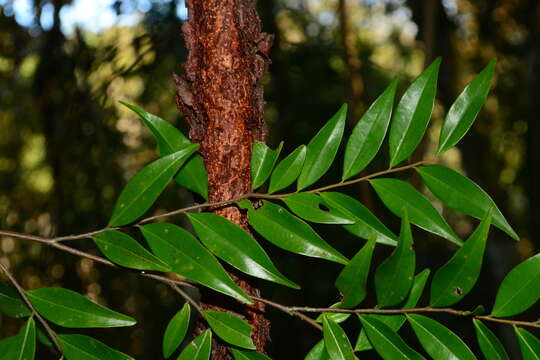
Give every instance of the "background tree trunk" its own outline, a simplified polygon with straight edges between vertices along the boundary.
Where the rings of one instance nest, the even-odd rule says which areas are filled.
[[[182,30],[189,53],[184,76],[175,76],[177,91],[177,104],[189,124],[191,141],[201,144],[201,152],[208,172],[209,190],[209,202],[215,202],[230,199],[249,192],[251,187],[250,162],[252,145],[254,140],[264,141],[267,132],[263,117],[264,106],[263,89],[258,80],[267,70],[269,62],[268,54],[272,41],[272,36],[261,32],[260,20],[256,12],[255,0],[192,0],[185,3],[188,9],[188,20],[183,25]],[[269,323],[263,315],[264,305],[256,302],[253,306],[240,307],[232,300],[203,293],[202,298],[205,307],[224,309],[240,313],[253,327],[253,340],[259,351],[263,351],[269,338]],[[227,206],[213,209],[213,211],[247,229],[247,219],[236,206]],[[257,294],[258,290],[238,274],[232,274],[238,284],[249,294]],[[230,358],[224,345],[214,343],[212,359],[226,359]]]

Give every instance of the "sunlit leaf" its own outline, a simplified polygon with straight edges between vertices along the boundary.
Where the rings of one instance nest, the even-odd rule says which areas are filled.
[[[400,180],[387,178],[374,179],[369,181],[380,198],[388,209],[398,216],[402,216],[403,209],[406,209],[409,216],[410,222],[424,229],[440,236],[456,244],[461,246],[462,242],[443,218],[424,195],[419,192],[411,185]]]
[[[199,146],[197,143],[186,147],[179,151],[165,157],[159,159],[146,166],[136,174],[135,174],[122,191],[116,202],[114,210],[109,222],[109,226],[121,226],[132,222],[141,216],[149,209],[160,194],[165,188],[169,181],[190,156],[196,151]]]
[[[316,223],[329,224],[352,224],[355,222],[353,218],[342,212],[334,207],[330,208],[324,199],[317,194],[307,193],[297,193],[281,199],[295,215],[305,220]]]
[[[408,88],[402,97],[394,113],[391,123],[389,136],[390,152],[390,167],[393,167],[401,162],[411,155],[419,144],[427,128],[433,108],[436,93],[438,72],[441,60],[437,58]]]
[[[370,267],[373,251],[375,247],[375,237],[374,235],[350,261],[348,265],[342,270],[335,282],[335,286],[341,293],[343,297],[340,305],[344,308],[351,308],[356,306],[363,301],[366,295],[366,285]]]
[[[0,312],[5,314],[8,316],[17,318],[29,316],[31,312],[15,289],[13,288],[5,282],[0,282]]]
[[[149,113],[133,105],[120,101],[124,105],[137,114],[153,134],[156,138],[159,149],[159,153],[161,157],[174,153],[191,144],[188,138],[172,125],[166,121],[155,115]],[[200,195],[207,200],[208,196],[208,186],[206,169],[200,155],[195,154],[182,166],[175,177],[175,181],[180,185]]]
[[[359,120],[357,124],[354,128],[347,144],[344,157],[344,164],[342,180],[345,180],[360,173],[372,160],[378,152],[381,146],[388,128],[392,112],[397,83],[395,79],[369,108]]]
[[[279,163],[273,172],[270,179],[269,189],[268,191],[270,194],[283,189],[289,186],[297,179],[301,172],[304,165],[307,147],[305,145],[301,145]]]
[[[120,231],[110,230],[96,235],[92,238],[103,254],[110,260],[119,265],[130,268],[142,270],[170,271],[170,267],[158,258],[153,255],[148,251],[134,239],[128,235]]]
[[[63,355],[69,360],[132,360],[133,358],[116,350],[89,336],[73,334],[59,334],[57,338],[62,350]]]
[[[494,306],[491,315],[498,317],[506,317],[518,314],[526,310],[536,303],[540,297],[540,253],[529,258],[510,271],[503,280],[498,290]]]
[[[426,184],[430,191],[448,207],[480,219],[485,217],[489,209],[493,209],[492,218],[493,224],[501,229],[518,241],[518,236],[508,223],[490,196],[475,183],[466,177],[446,167],[438,165],[422,167],[416,169]]]
[[[345,225],[344,228],[355,235],[366,240],[371,238],[373,234],[377,234],[377,242],[383,244],[395,246],[397,243],[397,236],[394,234],[361,203],[355,199],[347,195],[337,192],[322,192],[320,195],[327,206],[331,209],[339,210],[349,218],[354,220],[354,224],[350,225]]]
[[[36,348],[36,327],[33,318],[29,318],[19,332],[8,345],[7,353],[1,354],[0,355],[1,358],[7,360],[26,360],[24,359],[32,360],[34,359]]]
[[[375,273],[375,285],[378,305],[385,307],[396,305],[403,301],[411,288],[415,272],[416,258],[413,246],[413,240],[410,226],[407,214],[403,214],[400,237],[396,248],[388,258],[380,264]]]
[[[163,356],[166,358],[170,357],[173,353],[183,341],[188,329],[190,319],[190,315],[191,309],[187,301],[179,312],[175,314],[169,322],[164,333],[163,338],[162,351],[163,349]]]
[[[470,128],[485,102],[488,94],[496,62],[495,60],[492,60],[483,71],[474,78],[453,103],[448,112],[441,130],[437,153],[440,154],[457,144]]]
[[[336,323],[332,320],[325,317],[323,319],[323,331],[324,341],[325,347],[329,355],[331,360],[355,360],[355,355],[354,355],[352,347],[346,334],[339,324]]]
[[[324,340],[320,340],[309,352],[304,359],[305,360],[330,360],[330,357],[325,347]]]
[[[278,158],[284,142],[281,142],[276,150],[272,150],[265,144],[256,140],[253,145],[251,160],[252,189],[256,189],[262,185],[263,185],[270,175]]]
[[[475,360],[476,358],[472,352],[462,340],[455,334],[438,322],[425,316],[414,314],[407,314],[406,316],[421,344],[428,354],[435,360]]]
[[[379,355],[385,360],[404,359],[426,359],[407,345],[396,332],[383,322],[372,316],[360,315],[360,321],[368,336],[371,343]]]
[[[41,288],[27,292],[30,301],[35,309],[46,319],[60,326],[71,328],[112,327],[132,326],[137,322],[130,317],[111,310],[93,302],[76,292],[67,289],[59,288]]]
[[[245,303],[251,303],[251,300],[232,280],[215,257],[195,238],[187,231],[175,225],[167,223],[153,223],[141,227],[141,231],[148,242],[154,254],[170,265],[173,271],[189,279],[197,282],[212,289],[230,296]]]
[[[265,251],[251,235],[234,223],[227,219],[218,215],[210,213],[189,213],[188,217],[195,231],[201,240],[212,253],[238,269],[250,275],[297,289],[300,287],[282,275],[274,265]]]
[[[343,255],[333,248],[314,231],[309,225],[280,206],[268,201],[263,201],[263,206],[255,210],[250,208],[248,211],[249,224],[268,241],[281,248],[297,254],[324,259],[344,264],[348,261]]]
[[[313,138],[308,144],[304,166],[298,179],[298,190],[301,190],[316,182],[320,177],[324,175],[331,165],[335,157],[340,144],[344,129],[347,113],[347,106],[345,103],[338,111],[323,127]]]
[[[184,348],[177,360],[209,360],[210,358],[212,342],[212,332],[208,329],[198,336]]]
[[[431,288],[430,301],[431,306],[439,307],[452,305],[458,302],[472,290],[479,276],[482,265],[485,248],[491,222],[491,216],[489,212],[487,216],[464,244],[452,257],[448,262],[437,270],[434,275]]]
[[[472,319],[475,327],[477,339],[481,350],[486,359],[493,360],[508,360],[509,358],[503,346],[500,341],[487,326],[477,319]]]
[[[252,326],[237,316],[222,311],[204,310],[204,316],[214,333],[223,340],[233,345],[248,349],[255,349],[255,346],[252,341],[251,336]]]
[[[540,360],[540,340],[536,336],[529,332],[524,329],[515,326],[515,332],[517,336],[521,351],[523,360]]]
[[[229,350],[233,356],[235,360],[271,360],[269,357],[259,352],[255,351],[243,350],[230,348]]]

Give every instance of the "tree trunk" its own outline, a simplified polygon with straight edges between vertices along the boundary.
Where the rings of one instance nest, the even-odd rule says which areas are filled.
[[[189,125],[191,141],[201,144],[200,152],[204,160],[208,174],[209,188],[209,201],[214,202],[231,199],[250,191],[251,185],[250,167],[251,149],[254,140],[264,141],[267,132],[263,117],[264,106],[263,87],[257,82],[267,70],[269,62],[268,54],[272,43],[272,36],[261,32],[261,27],[254,0],[187,0],[188,19],[182,26],[183,35],[189,52],[184,76],[175,76],[177,91],[177,105],[184,115]],[[258,350],[263,352],[269,337],[269,323],[263,315],[264,307],[263,303],[256,303],[252,306],[239,306],[233,300],[203,292],[202,301],[207,308],[225,309],[239,313],[253,326],[253,340]],[[212,211],[248,229],[246,216],[234,205],[218,207]],[[240,287],[249,294],[257,294],[258,290],[238,274],[233,275]],[[230,359],[224,345],[214,343],[212,359]]]

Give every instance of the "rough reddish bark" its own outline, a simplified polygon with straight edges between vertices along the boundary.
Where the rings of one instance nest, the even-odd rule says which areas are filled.
[[[214,202],[231,199],[250,191],[251,184],[250,167],[251,148],[254,140],[264,141],[266,134],[266,126],[263,120],[264,103],[262,86],[257,82],[267,70],[269,62],[268,54],[272,41],[272,36],[261,32],[261,27],[254,0],[187,0],[186,4],[188,11],[188,20],[182,26],[183,35],[189,52],[184,76],[175,76],[177,91],[177,105],[189,123],[191,140],[201,144],[200,150],[208,172],[209,190],[209,201]],[[253,340],[259,350],[263,351],[269,337],[269,323],[264,317],[264,304],[258,303],[249,307],[239,307],[230,300],[203,293],[203,301],[206,307],[223,308],[243,314],[254,328]],[[247,218],[234,206],[226,206],[212,210],[247,229]],[[241,287],[249,294],[258,294],[256,288],[237,274],[233,276]],[[218,344],[213,351],[212,359],[229,359],[226,349]]]

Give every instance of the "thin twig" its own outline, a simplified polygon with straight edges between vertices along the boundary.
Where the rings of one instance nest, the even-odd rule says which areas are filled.
[[[266,299],[259,297],[251,296],[252,299],[259,301],[267,305],[277,309],[290,315],[297,317],[313,326],[314,327],[322,332],[322,326],[311,318],[299,312],[290,309],[286,306]]]
[[[536,322],[520,321],[516,320],[502,319],[489,316],[475,316],[475,318],[487,321],[489,321],[520,326],[532,327],[536,328],[540,328],[540,324]]]
[[[288,309],[292,311],[304,312],[311,313],[335,313],[358,314],[389,314],[387,315],[395,314],[418,313],[448,313],[457,316],[462,316],[466,315],[466,312],[450,308],[437,308],[427,307],[419,308],[397,309],[351,309],[329,308],[306,307],[296,306],[289,306]]]
[[[202,317],[204,317],[203,311],[199,304],[188,294],[175,284],[170,284],[170,286],[173,290],[177,292],[189,303],[197,310]]]
[[[3,264],[0,263],[0,268],[5,274],[10,281],[14,286],[21,297],[31,311],[34,316],[36,317],[43,327],[60,354],[62,354],[62,351],[60,345],[57,340],[56,334],[49,325],[46,320],[41,317],[41,316],[35,309],[31,303],[25,291]]]
[[[118,230],[121,228],[117,227],[105,227],[105,228],[86,233],[82,234],[74,235],[63,236],[50,238],[49,240],[53,242],[58,242],[70,240],[82,239],[86,238],[90,238],[101,233],[111,230]]]

